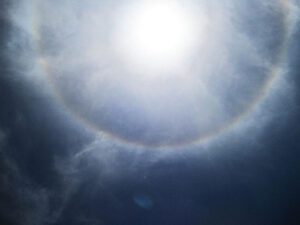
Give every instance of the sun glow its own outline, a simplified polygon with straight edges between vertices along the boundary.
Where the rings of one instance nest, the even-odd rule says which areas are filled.
[[[122,12],[121,22],[118,27],[117,38],[117,47],[123,58],[131,67],[138,68],[144,70],[168,70],[177,66],[182,63],[191,53],[196,44],[199,44],[199,31],[203,29],[205,21],[202,17],[199,21],[193,14],[191,10],[175,1],[144,1],[144,2],[132,5]]]

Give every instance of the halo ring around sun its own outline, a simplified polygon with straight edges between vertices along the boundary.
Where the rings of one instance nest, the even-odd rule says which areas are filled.
[[[114,108],[114,112],[108,111],[104,113],[99,105],[95,106],[97,109],[90,114],[83,110],[77,108],[78,106],[74,106],[75,103],[73,99],[68,96],[69,93],[65,94],[63,89],[58,82],[58,79],[53,74],[58,73],[56,67],[52,65],[53,61],[49,60],[48,55],[44,53],[45,45],[43,38],[45,38],[41,28],[41,16],[38,11],[36,13],[32,29],[37,31],[35,39],[36,39],[38,58],[38,62],[42,67],[53,90],[54,95],[56,96],[60,103],[80,121],[88,127],[97,132],[104,134],[109,139],[113,141],[130,146],[149,147],[163,148],[170,147],[174,148],[198,144],[216,137],[225,132],[230,128],[238,124],[248,115],[253,111],[255,107],[261,103],[269,91],[272,85],[280,74],[280,69],[284,60],[287,50],[289,25],[288,14],[289,14],[288,1],[281,1],[281,6],[283,14],[282,18],[283,30],[283,34],[280,46],[277,51],[277,55],[274,60],[273,64],[268,69],[268,76],[259,89],[258,93],[251,97],[251,99],[243,109],[237,113],[233,113],[231,117],[221,122],[220,122],[211,129],[205,128],[208,129],[204,131],[200,129],[195,132],[196,134],[201,133],[201,135],[195,135],[193,133],[190,137],[180,136],[182,134],[174,133],[174,139],[166,140],[167,136],[163,136],[163,132],[160,133],[159,129],[164,129],[164,127],[159,125],[152,125],[157,127],[151,128],[151,132],[157,132],[160,136],[156,136],[149,141],[144,136],[136,138],[134,137],[138,132],[140,130],[134,130],[132,135],[130,125],[132,123],[136,126],[140,126],[139,129],[145,125],[147,130],[149,125],[142,124],[141,126],[136,120],[146,120],[143,116],[140,118],[132,118],[126,114],[125,120],[129,121],[121,121],[120,124],[123,124],[120,132],[121,125],[117,124],[114,120],[115,113],[118,113],[118,108]],[[121,95],[128,92],[130,87],[133,93],[125,97],[130,98],[130,101],[125,100],[126,104],[131,101],[132,96],[135,96],[137,92],[141,91],[146,96],[145,99],[153,98],[154,99],[152,103],[157,103],[157,99],[161,97],[159,94],[165,94],[164,88],[170,84],[175,77],[166,76],[163,78],[167,81],[156,80],[156,76],[153,82],[153,77],[148,75],[140,77],[141,72],[140,68],[148,67],[147,69],[160,75],[162,74],[176,74],[177,79],[184,84],[185,80],[190,78],[185,77],[188,72],[176,66],[175,72],[171,69],[175,68],[173,64],[178,58],[173,59],[167,63],[168,67],[163,68],[163,72],[157,72],[157,61],[154,67],[151,63],[150,65],[145,65],[139,61],[137,63],[132,61],[132,56],[129,56],[130,63],[136,63],[138,69],[135,68],[135,73],[131,71],[128,74],[125,81],[129,83],[125,86],[109,87],[112,88],[116,88],[113,90],[127,89],[124,93],[121,90]],[[158,97],[152,93],[148,94],[149,90],[146,90],[149,83],[155,83],[155,85],[162,82],[166,82],[166,86],[162,85],[162,87],[157,89]],[[156,123],[161,122],[161,118],[157,119],[156,116],[161,117],[161,111],[151,111],[147,118],[151,121]],[[168,51],[159,53],[160,49],[153,49],[154,54],[149,56],[144,56],[147,58],[155,56],[156,58],[160,54],[165,55],[164,57],[169,54]],[[85,103],[81,103],[82,100],[89,101],[89,99],[85,95],[76,103],[79,107],[86,106]],[[168,106],[158,106],[165,110],[169,107],[176,111],[177,103],[175,103]],[[138,103],[144,106],[140,108],[136,108],[136,105],[130,106],[126,105],[127,108],[132,108],[129,110],[140,110],[145,107],[144,103]],[[163,117],[166,117],[167,125],[173,124],[173,119],[171,123],[168,119],[168,114],[162,113]],[[113,81],[118,81],[123,82],[125,78],[118,75]],[[183,118],[184,112],[180,111],[180,115],[176,120]],[[189,125],[189,122],[180,124],[180,130],[187,124]],[[119,66],[119,70],[115,73],[122,71],[126,67]],[[100,119],[94,114],[101,111]],[[72,71],[64,71],[63,73],[59,72],[60,75],[68,72],[72,75]],[[206,40],[204,38],[200,47],[206,44]],[[191,82],[187,82],[187,86],[194,82],[194,78],[192,78]],[[109,115],[109,122],[104,122],[107,119],[105,115]],[[116,105],[121,104],[117,96]],[[168,127],[164,132],[168,132],[172,129]],[[179,70],[184,72],[178,74],[174,73]],[[145,100],[141,97],[135,101]],[[182,44],[179,38],[176,43]],[[117,60],[112,62],[123,64]],[[111,104],[111,95],[110,97],[110,102],[104,104]],[[113,46],[118,45],[113,41]],[[101,49],[95,49],[95,51],[101,51]],[[125,115],[121,115],[117,115],[118,118]],[[115,83],[113,82],[109,85],[115,85]],[[200,115],[193,115],[194,117],[198,117]],[[142,111],[138,116],[143,115]],[[176,84],[176,88],[181,87]],[[106,92],[100,92],[104,95]],[[200,124],[205,124],[204,122],[200,122]],[[196,86],[202,85],[197,83]],[[89,54],[93,54],[93,52],[89,52]],[[141,86],[144,90],[140,90]],[[99,120],[102,122],[94,122]],[[105,74],[105,71],[100,70]],[[147,23],[147,16],[145,20]],[[134,52],[134,54],[140,54],[135,52]],[[158,59],[159,64],[161,61]],[[183,73],[185,76],[182,78]],[[138,80],[136,74],[138,74]],[[167,102],[163,102],[164,105]],[[190,114],[186,115],[190,117]],[[210,127],[210,124],[206,125]],[[133,112],[128,112],[129,114]]]

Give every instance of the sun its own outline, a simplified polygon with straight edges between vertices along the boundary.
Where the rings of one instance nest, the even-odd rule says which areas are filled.
[[[184,59],[190,54],[192,50],[199,41],[199,21],[195,17],[192,12],[183,5],[176,1],[144,1],[132,5],[123,10],[120,14],[122,15],[118,26],[117,39],[116,45],[121,56],[131,67],[150,70],[160,70],[174,68],[174,66],[183,63]],[[202,20],[202,25],[205,23]]]

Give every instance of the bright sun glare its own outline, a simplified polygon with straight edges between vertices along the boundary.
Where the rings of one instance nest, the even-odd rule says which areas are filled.
[[[117,45],[121,52],[122,56],[130,65],[132,67],[143,69],[168,69],[183,62],[184,60],[191,52],[198,40],[197,31],[199,29],[198,22],[192,14],[187,8],[175,1],[144,1],[129,7],[121,13],[122,17],[119,30],[117,34],[118,40]]]

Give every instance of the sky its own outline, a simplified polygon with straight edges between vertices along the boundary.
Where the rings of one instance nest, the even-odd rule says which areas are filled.
[[[299,27],[300,4],[298,0],[246,1],[164,0],[155,2],[130,0],[98,1],[3,0],[0,4],[0,160],[0,224],[7,225],[210,225],[300,225],[300,108],[300,62]]]

